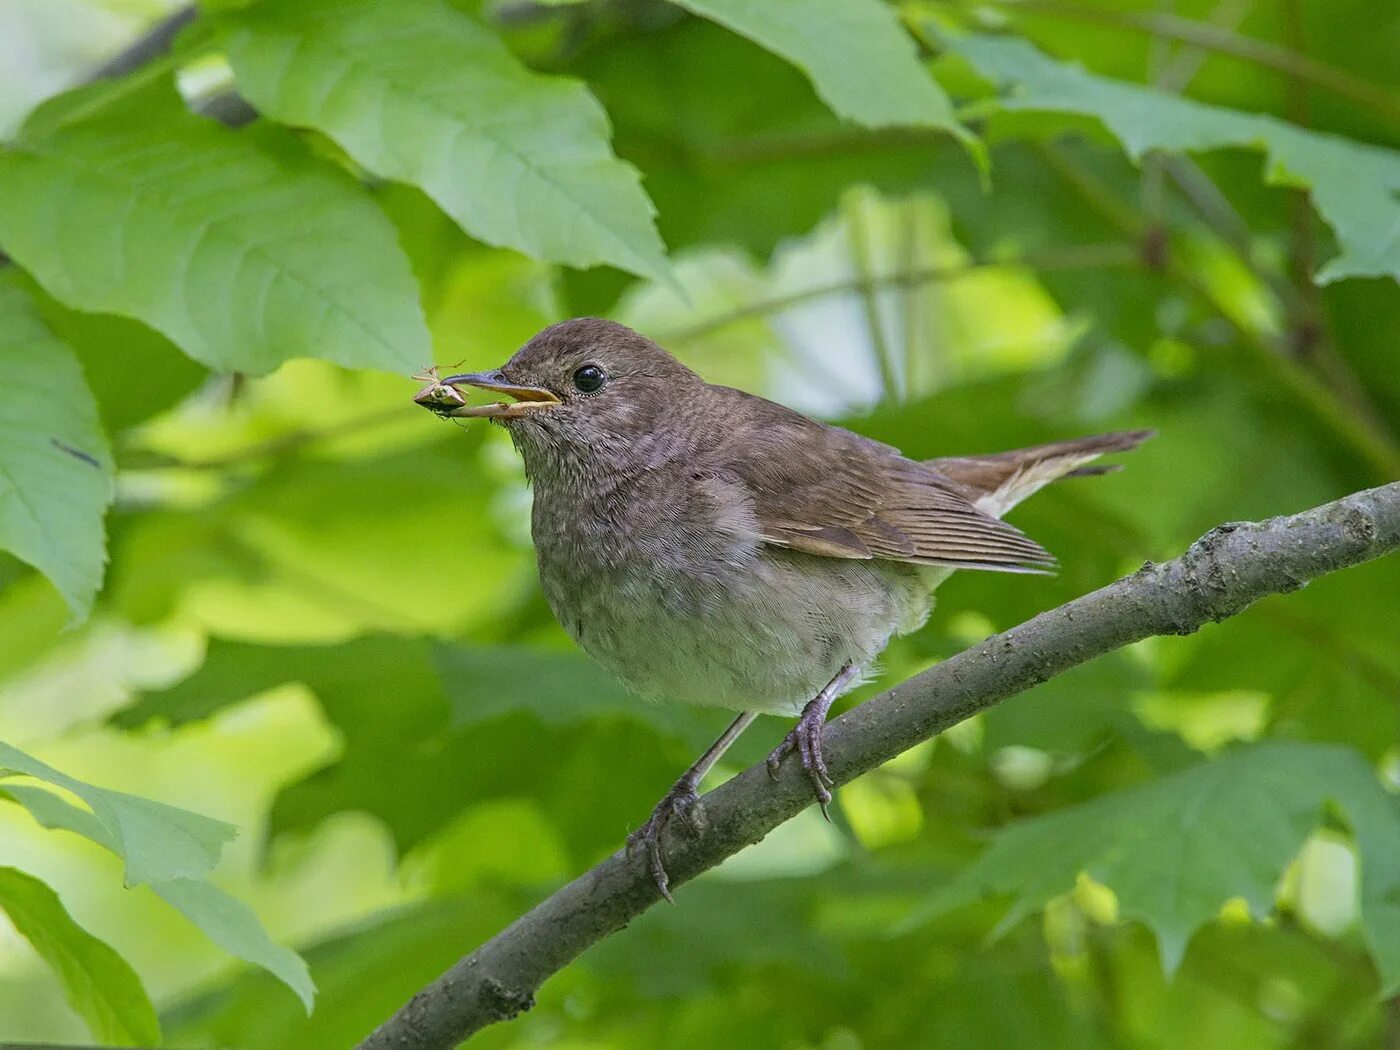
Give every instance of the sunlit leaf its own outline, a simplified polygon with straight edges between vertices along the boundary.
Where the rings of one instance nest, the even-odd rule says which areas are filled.
[[[0,276],[0,546],[50,577],[77,620],[85,617],[101,583],[106,556],[103,517],[112,496],[112,463],[92,395],[73,352],[46,328],[27,294],[8,276]]]
[[[82,1018],[95,1038],[112,1043],[154,1045],[161,1041],[158,1017],[135,971],[114,949],[82,928],[70,915],[56,893],[39,879],[11,867],[0,867],[0,910],[8,916],[16,931],[25,938],[59,978],[69,1005]]]
[[[321,357],[351,366],[410,371],[430,358],[427,334],[409,268],[389,222],[346,174],[310,157],[284,133],[262,127],[234,133],[189,113],[167,79],[96,85],[55,98],[35,112],[15,143],[0,152],[0,246],[31,272],[51,295],[72,308],[131,316],[159,330],[192,357],[216,369],[264,373],[293,356]]]
[[[86,803],[110,840],[111,848],[123,858],[128,885],[202,876],[216,866],[225,844],[235,838],[237,831],[232,825],[149,799],[98,787],[70,776],[0,740],[0,770],[28,775],[72,792]]]
[[[307,1017],[262,974],[246,973],[174,1008],[166,1023],[169,1039],[197,1046],[211,1035],[215,1045],[273,1050],[337,1050],[354,1045],[408,999],[422,985],[438,975],[460,957],[464,947],[479,942],[511,919],[511,909],[494,894],[478,893],[469,898],[436,899],[369,917],[307,949],[307,957],[319,987],[319,1008]]]
[[[266,969],[295,992],[309,1013],[314,1003],[315,989],[305,963],[297,953],[273,941],[250,908],[212,883],[200,879],[178,878],[150,884],[153,892],[179,911],[213,941],[230,954]],[[121,856],[121,849],[107,828],[91,813],[78,808],[46,790],[28,785],[12,785],[0,789],[0,797],[8,797],[25,807],[39,824],[46,828],[67,830],[79,834]]]
[[[792,62],[805,72],[826,104],[839,115],[866,126],[930,126],[961,131],[946,95],[920,63],[914,43],[899,24],[894,8],[878,0],[673,0],[681,6],[728,27]]]
[[[692,245],[740,245],[764,259],[784,237],[805,235],[833,210],[847,186],[861,182],[898,192],[928,185],[930,175],[965,178],[976,195],[976,174],[957,144],[948,136],[866,135],[837,118],[816,96],[796,66],[706,19],[682,18],[676,24],[648,33],[644,48],[628,37],[600,40],[580,55],[577,69],[607,108],[619,153],[646,160],[647,190],[658,206],[661,231],[673,251]],[[716,91],[720,84],[744,85],[741,91]],[[665,93],[653,90],[662,81],[669,86]]]
[[[371,171],[419,185],[470,234],[488,243],[515,248],[542,259],[579,266],[607,263],[646,276],[666,276],[665,250],[652,221],[653,210],[635,169],[612,156],[607,116],[586,88],[578,82],[536,74],[522,65],[492,33],[440,0],[310,0],[297,4],[262,3],[228,14],[225,46],[242,91],[262,111],[279,120],[324,131]]]

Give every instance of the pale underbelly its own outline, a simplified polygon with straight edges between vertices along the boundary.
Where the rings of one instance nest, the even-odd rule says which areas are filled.
[[[725,573],[725,579],[674,572],[662,579],[637,573],[566,582],[545,576],[546,592],[559,620],[587,652],[637,694],[648,699],[778,713],[796,713],[846,665],[867,666],[892,635],[917,628],[929,615],[931,582],[924,570],[887,562],[834,560],[779,550],[755,557],[751,571]]]

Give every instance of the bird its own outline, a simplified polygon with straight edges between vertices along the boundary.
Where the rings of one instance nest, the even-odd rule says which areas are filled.
[[[991,454],[914,460],[893,447],[744,391],[710,383],[646,336],[611,320],[585,316],[556,323],[535,335],[499,369],[440,377],[430,368],[415,401],[444,418],[484,418],[507,429],[533,490],[531,529],[542,591],[559,623],[579,646],[634,693],[659,702],[712,706],[739,712],[721,736],[675,783],[628,841],[628,854],[641,849],[661,897],[673,901],[662,849],[662,834],[676,820],[696,827],[700,781],[759,713],[796,716],[796,724],[766,760],[772,775],[795,754],[825,815],[833,784],[822,752],[822,731],[833,702],[861,682],[891,638],[920,628],[931,614],[933,589],[956,569],[1047,574],[1057,563],[1046,549],[1000,517],[1017,503],[1054,480],[1115,469],[1091,463],[1103,454],[1134,449],[1153,431],[1122,431]],[[471,405],[461,388],[485,391],[497,399]]]

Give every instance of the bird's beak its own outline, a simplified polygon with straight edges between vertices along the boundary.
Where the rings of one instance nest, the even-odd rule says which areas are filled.
[[[496,401],[482,406],[464,406],[454,409],[451,414],[457,417],[480,417],[502,419],[520,418],[535,412],[552,408],[561,403],[560,398],[545,388],[526,386],[510,382],[501,371],[497,371],[451,375],[441,380],[441,385],[452,388],[464,386],[507,395],[513,402]]]

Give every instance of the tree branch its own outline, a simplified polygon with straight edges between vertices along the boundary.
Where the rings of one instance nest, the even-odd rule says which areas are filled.
[[[1088,660],[1149,636],[1192,633],[1204,624],[1233,616],[1263,597],[1297,589],[1311,579],[1400,549],[1400,486],[1399,482],[1355,494],[1307,512],[1259,523],[1231,523],[1212,529],[1178,559],[1161,565],[1147,564],[1134,574],[984,641],[848,712],[828,727],[825,750],[833,780],[842,785],[958,722]],[[618,852],[558,891],[451,968],[360,1044],[360,1050],[439,1050],[530,1007],[537,987],[593,944],[614,933],[661,899],[643,861]],[[665,845],[673,889],[720,863],[812,804],[810,786],[800,769],[789,763],[774,783],[761,762],[704,796],[705,826],[699,833],[668,835]]]
[[[91,73],[86,79],[88,83],[99,80],[124,76],[167,54],[179,32],[196,19],[198,13],[193,3],[179,8],[152,26],[149,30]]]

